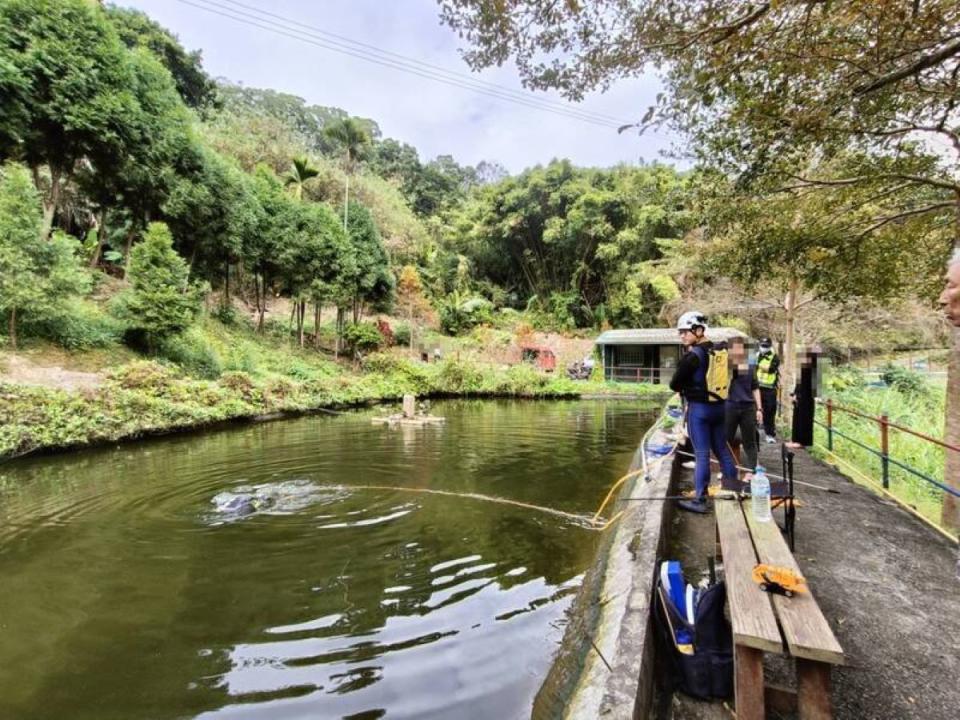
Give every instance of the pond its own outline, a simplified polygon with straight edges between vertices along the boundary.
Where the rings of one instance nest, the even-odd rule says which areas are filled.
[[[383,408],[240,427],[198,435],[185,435],[0,465],[0,718],[152,719],[445,718],[488,720],[526,717],[563,633],[566,612],[600,537],[578,518],[594,511],[612,482],[625,472],[653,413],[634,402],[443,401],[434,403],[431,413],[447,417],[444,426],[416,428],[374,426],[370,418],[389,412]]]

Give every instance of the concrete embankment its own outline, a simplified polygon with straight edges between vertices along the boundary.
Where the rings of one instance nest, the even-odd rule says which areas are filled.
[[[651,465],[648,476],[638,475],[624,484],[615,502],[607,511],[608,516],[624,511],[618,520],[606,529],[595,560],[570,611],[569,622],[555,662],[535,701],[532,717],[538,720],[549,718],[598,718],[622,720],[648,716],[653,694],[654,644],[650,608],[658,559],[663,548],[664,528],[670,509],[666,502],[636,500],[643,497],[656,498],[668,495],[673,471],[673,456]],[[642,460],[639,448],[629,471],[640,470]]]

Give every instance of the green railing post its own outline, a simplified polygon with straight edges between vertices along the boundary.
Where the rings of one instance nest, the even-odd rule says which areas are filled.
[[[881,455],[882,477],[882,485],[884,489],[889,489],[889,454],[888,437],[889,433],[888,416],[884,413],[879,420],[881,432]]]
[[[827,398],[826,403],[827,433],[827,448],[831,453],[833,450],[833,425],[832,421],[833,417],[833,404],[831,398]]]

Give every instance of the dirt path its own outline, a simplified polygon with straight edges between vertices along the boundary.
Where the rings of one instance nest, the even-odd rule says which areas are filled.
[[[22,355],[10,353],[0,355],[0,382],[25,385],[42,386],[71,391],[95,389],[103,382],[103,374],[97,373],[65,370],[58,366],[44,366],[38,365]]]

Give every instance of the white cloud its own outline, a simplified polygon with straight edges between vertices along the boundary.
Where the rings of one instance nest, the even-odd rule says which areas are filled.
[[[117,0],[121,4],[139,8],[178,35],[187,49],[202,49],[206,71],[249,86],[271,88],[301,96],[313,104],[339,106],[352,114],[374,118],[387,136],[415,145],[423,158],[449,153],[462,163],[475,164],[481,160],[495,160],[514,172],[556,157],[568,157],[577,164],[602,166],[653,159],[674,140],[666,132],[639,137],[501,100],[370,63],[219,16],[177,0]],[[457,52],[459,40],[451,29],[440,25],[435,0],[319,0],[239,0],[246,4],[314,27],[465,74],[471,73]],[[580,108],[630,121],[641,116],[659,89],[653,76],[618,82],[608,93],[592,95]],[[474,74],[475,78],[522,91],[515,69],[505,66]],[[563,100],[554,94],[536,93],[536,97]]]

